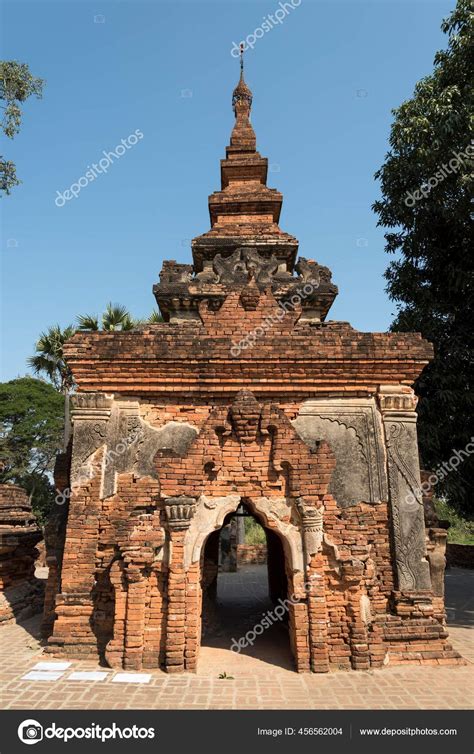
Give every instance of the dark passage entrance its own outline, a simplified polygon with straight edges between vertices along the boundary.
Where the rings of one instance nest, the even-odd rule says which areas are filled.
[[[204,549],[202,568],[203,607],[202,612],[202,646],[231,650],[237,654],[249,655],[271,664],[290,669],[294,668],[290,647],[288,629],[288,614],[283,602],[287,596],[287,584],[283,546],[278,535],[263,526],[250,512],[243,502],[236,512],[227,516],[221,529],[210,535]]]

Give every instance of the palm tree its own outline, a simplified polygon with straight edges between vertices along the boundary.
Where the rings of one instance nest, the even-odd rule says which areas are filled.
[[[99,324],[98,317],[93,315],[80,315],[76,318],[79,326],[78,329],[82,330],[99,331]]]
[[[81,315],[77,317],[78,327],[79,330],[99,331],[99,330],[108,331],[122,330],[123,331],[130,330],[141,325],[159,323],[164,321],[162,316],[157,310],[153,310],[148,319],[133,319],[127,308],[121,305],[109,303],[101,319],[101,327],[99,324],[99,317],[96,315]]]
[[[108,331],[113,331],[117,329],[122,330],[131,330],[135,325],[135,323],[127,309],[124,306],[116,304],[113,306],[111,302],[107,305],[106,310],[102,316],[102,329]]]
[[[86,330],[99,331],[100,328],[104,331],[127,330],[131,330],[136,324],[128,311],[124,306],[117,304],[112,304],[110,301],[102,315],[101,322],[102,328],[99,327],[99,317],[92,315],[81,315],[77,317],[77,320],[80,330]]]
[[[160,323],[164,322],[164,319],[160,313],[156,309],[152,311],[152,312],[146,321],[147,324],[153,324]]]
[[[74,382],[72,374],[64,358],[63,351],[64,343],[75,333],[75,329],[71,324],[62,331],[59,324],[50,328],[41,334],[35,346],[36,354],[28,359],[28,364],[33,370],[35,374],[45,374],[51,381],[55,388],[64,394],[69,394],[74,387]]]
[[[57,390],[67,395],[75,388],[73,376],[64,358],[63,351],[64,343],[76,332],[76,328],[71,324],[62,331],[59,325],[55,325],[41,334],[35,346],[36,354],[28,359],[28,364],[33,370],[35,374],[43,374],[48,377]],[[78,330],[102,331],[130,330],[140,325],[158,323],[164,321],[158,311],[154,310],[146,320],[134,320],[127,309],[121,305],[109,302],[99,324],[99,316],[93,315],[81,315],[77,317]]]

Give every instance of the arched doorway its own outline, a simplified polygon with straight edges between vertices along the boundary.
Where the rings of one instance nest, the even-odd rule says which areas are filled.
[[[201,560],[202,618],[200,663],[212,657],[220,657],[223,665],[230,662],[235,666],[235,655],[247,656],[259,661],[290,669],[295,668],[290,645],[289,614],[286,601],[289,593],[284,548],[279,535],[271,530],[252,508],[251,503],[243,498],[237,509],[227,514],[220,529],[211,532],[202,549]]]

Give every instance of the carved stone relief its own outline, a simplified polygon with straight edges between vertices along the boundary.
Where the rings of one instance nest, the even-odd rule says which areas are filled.
[[[432,589],[428,562],[426,556],[424,510],[421,487],[415,411],[417,400],[413,390],[407,386],[383,385],[379,388],[378,400],[383,419],[388,459],[389,486],[394,550],[399,591],[415,591]]]
[[[204,494],[198,499],[196,509],[185,538],[184,553],[185,570],[194,562],[199,560],[204,542],[211,532],[221,528],[227,514],[236,511],[241,502],[241,497],[237,495],[231,495],[224,497],[207,498]],[[297,525],[291,522],[292,512],[292,503],[285,498],[260,498],[252,499],[251,504],[254,508],[256,513],[261,515],[265,524],[270,524],[271,528],[282,535],[282,541],[292,572],[304,572],[303,550],[301,533]]]
[[[74,429],[71,464],[71,487],[81,484],[91,476],[92,472],[87,463],[92,454],[106,442],[107,426],[111,412],[112,399],[100,393],[77,394],[72,400],[72,420]]]
[[[420,480],[416,425],[416,416],[413,412],[413,416],[396,417],[390,414],[384,420],[385,425],[388,459],[391,510],[395,555],[398,577],[398,586],[401,591],[423,590],[431,588],[429,565],[426,559],[424,511],[420,488]]]
[[[292,423],[301,438],[310,446],[314,446],[317,441],[323,439],[329,443],[336,457],[336,466],[329,488],[340,507],[348,507],[362,502],[375,503],[388,500],[388,493],[380,416],[373,399],[335,399],[331,401],[325,400],[310,400],[303,403],[298,416]]]
[[[302,522],[303,538],[306,561],[309,565],[312,556],[319,552],[322,548],[323,534],[323,518],[324,508],[306,504],[305,498],[298,498],[297,503],[298,509],[300,513]]]
[[[196,428],[186,423],[172,421],[159,428],[155,428],[146,423],[139,415],[139,403],[130,401],[126,403],[114,405],[107,433],[103,490],[102,494],[104,498],[113,495],[116,490],[116,480],[117,474],[132,471],[139,476],[152,476],[156,478],[156,471],[153,461],[158,451],[177,456],[185,455],[189,446],[199,432]]]

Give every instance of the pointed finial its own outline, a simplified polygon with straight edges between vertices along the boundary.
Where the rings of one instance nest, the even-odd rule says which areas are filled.
[[[234,110],[234,112],[237,116],[236,105],[240,102],[244,102],[247,115],[250,113],[252,102],[252,94],[244,79],[244,62],[243,58],[244,48],[244,44],[240,42],[240,79],[235,89],[234,88],[232,103]]]

